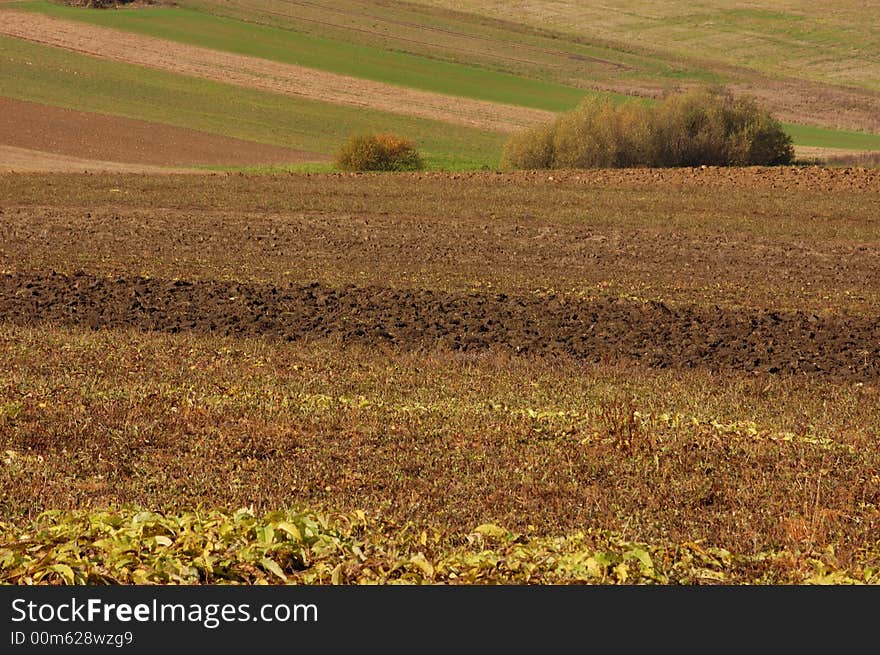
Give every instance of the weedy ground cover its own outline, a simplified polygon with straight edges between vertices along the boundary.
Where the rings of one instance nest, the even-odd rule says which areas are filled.
[[[5,326],[2,331],[3,360],[9,364],[0,378],[3,464],[0,473],[3,513],[19,535],[46,508],[74,511],[57,528],[59,545],[88,512],[111,506],[139,506],[175,515],[195,508],[252,507],[258,514],[306,506],[320,511],[365,512],[391,527],[362,533],[365,539],[394,539],[395,528],[440,533],[431,561],[474,546],[458,540],[485,522],[547,542],[582,531],[609,530],[623,540],[676,548],[690,542],[744,556],[756,569],[735,575],[808,575],[810,557],[857,578],[878,564],[876,548],[880,499],[876,441],[880,428],[877,385],[843,385],[807,378],[654,371],[623,363],[594,366],[561,359],[518,357],[503,353],[474,356],[451,353],[398,354],[322,341],[288,345],[190,335],[154,335],[133,331],[92,332],[59,328],[22,329]],[[317,571],[287,562],[283,570],[311,576]]]

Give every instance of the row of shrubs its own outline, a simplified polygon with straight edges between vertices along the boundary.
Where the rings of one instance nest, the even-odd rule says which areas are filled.
[[[514,136],[506,143],[502,156],[502,167],[515,169],[660,167],[778,165],[791,163],[794,155],[791,138],[774,119],[751,98],[736,98],[722,90],[688,92],[671,95],[650,107],[638,101],[616,104],[607,99],[595,97],[585,99],[576,109],[561,115],[551,124],[534,128]]]
[[[599,97],[586,98],[576,109],[561,115],[550,124],[534,128],[511,137],[504,147],[500,166],[507,169],[593,168],[778,165],[791,163],[794,155],[791,138],[771,115],[751,98],[736,98],[722,90],[704,90],[671,95],[651,106],[635,100],[621,104]],[[345,171],[420,171],[425,165],[412,141],[390,134],[354,136],[337,153],[336,166]]]

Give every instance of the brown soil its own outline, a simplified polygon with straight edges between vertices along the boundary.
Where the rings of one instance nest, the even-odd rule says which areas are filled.
[[[880,355],[880,242],[877,229],[880,170],[799,168],[376,175],[0,175],[0,293],[0,408],[0,449],[22,454],[20,468],[0,466],[0,509],[13,520],[51,508],[131,503],[158,508],[222,506],[366,508],[400,522],[468,529],[482,522],[552,533],[594,526],[649,540],[699,541],[747,554],[790,544],[806,551],[831,545],[842,562],[876,541]]]
[[[2,34],[90,55],[231,84],[340,104],[376,109],[502,132],[515,132],[525,127],[549,121],[555,115],[550,112],[420,91],[268,60],[218,51],[86,24],[56,19],[35,14],[4,11],[0,29]]]
[[[0,175],[0,270],[37,273],[82,270],[101,276],[147,275],[164,279],[245,281],[280,286],[318,282],[334,288],[349,284],[458,292],[481,290],[516,296],[549,292],[585,299],[617,295],[672,304],[878,316],[880,312],[880,244],[876,206],[880,200],[880,169],[806,167],[765,169],[685,169],[519,173],[352,175],[347,174],[154,176]]]
[[[153,174],[172,173],[204,173],[204,169],[193,169],[153,166],[146,164],[132,164],[109,161],[86,159],[37,150],[0,145],[0,172],[45,173],[149,173]]]
[[[162,166],[225,165],[259,165],[327,161],[325,155],[252,142],[152,122],[84,112],[0,97],[0,144],[8,147],[0,149],[0,168],[17,170],[128,171]],[[136,166],[118,166],[110,162],[140,165]]]
[[[468,294],[351,286],[335,290],[316,283],[306,286],[281,288],[274,286],[211,281],[197,283],[139,278],[104,278],[82,273],[70,276],[53,273],[48,275],[6,274],[0,277],[0,317],[22,323],[53,321],[98,328],[137,328],[175,333],[183,330],[237,336],[267,336],[280,339],[337,338],[349,342],[407,348],[483,351],[495,349],[532,354],[563,354],[598,363],[622,358],[661,368],[676,367],[780,373],[819,373],[850,380],[880,380],[880,320],[861,317],[824,317],[797,312],[749,312],[697,307],[671,307],[661,302],[644,303],[616,298],[582,302],[549,297]]]

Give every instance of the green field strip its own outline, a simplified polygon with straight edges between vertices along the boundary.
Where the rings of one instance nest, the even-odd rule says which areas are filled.
[[[595,73],[585,76],[582,63],[593,59],[631,72],[642,71],[664,76],[668,73],[679,73],[681,77],[701,78],[708,73],[690,66],[684,71],[678,61],[672,65],[621,48],[598,43],[584,37],[570,38],[557,32],[549,32],[519,23],[487,19],[474,13],[439,12],[424,4],[370,2],[366,4],[357,0],[310,1],[308,17],[292,11],[288,14],[277,11],[289,5],[282,0],[229,0],[221,3],[214,0],[181,0],[178,5],[213,15],[283,28],[351,43],[497,71],[528,78],[549,81],[591,92],[590,85]],[[482,49],[472,48],[464,50],[442,41],[445,34],[486,43]],[[529,49],[535,60],[523,56],[523,48]],[[430,39],[431,34],[439,35],[439,39]]]
[[[521,106],[560,111],[573,107],[587,92],[575,88],[394,51],[336,40],[267,25],[255,24],[185,8],[151,8],[147,10],[122,9],[111,11],[86,10],[39,0],[21,4],[17,7],[53,16],[219,50],[268,59],[423,90]],[[870,151],[880,149],[880,135],[787,123],[783,126],[797,145]],[[456,169],[473,158],[462,150],[448,165]],[[665,75],[698,78],[690,74],[676,73],[670,69]],[[611,94],[619,102],[628,96]],[[480,157],[480,165],[488,165],[485,157]],[[719,81],[711,75],[704,81]],[[497,143],[496,152],[490,159],[497,162]],[[320,151],[327,152],[326,145]]]
[[[335,40],[275,27],[244,22],[188,9],[174,8],[155,8],[144,10],[95,11],[38,1],[17,6],[47,15],[238,54],[252,56],[400,86],[464,97],[554,111],[570,110],[590,91],[460,64]]]
[[[505,136],[436,121],[270,93],[93,57],[8,37],[0,37],[0,93],[8,97],[97,113],[110,114],[194,129],[252,141],[330,154],[351,134],[389,130],[415,140],[431,168],[473,168],[496,167]]]
[[[784,123],[783,126],[786,132],[791,135],[796,145],[816,147],[836,148],[866,151],[880,151],[880,135],[852,131],[836,130],[812,126]]]

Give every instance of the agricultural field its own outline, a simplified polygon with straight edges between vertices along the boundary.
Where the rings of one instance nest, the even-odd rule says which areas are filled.
[[[6,580],[142,581],[743,583],[878,582],[880,522],[880,387],[878,170],[787,167],[523,173],[308,174],[264,175],[5,174],[0,180],[0,265],[2,453],[3,567]],[[214,554],[193,561],[183,533],[213,545]],[[42,534],[37,551],[9,547],[25,535]],[[69,541],[82,533],[93,534],[100,548]]]
[[[114,142],[93,138],[106,150],[96,160],[88,147],[74,148],[64,134],[73,131],[51,117],[60,108],[82,112],[111,130],[119,118],[144,121],[160,132],[172,127],[198,131],[197,140],[225,137],[248,142],[235,147],[218,139],[213,154],[166,162],[172,167],[254,171],[329,171],[335,150],[352,134],[387,131],[406,135],[417,142],[431,170],[497,169],[503,144],[510,133],[548,122],[589,95],[648,102],[668,91],[719,83],[735,92],[753,94],[782,120],[803,161],[822,161],[880,151],[880,91],[873,82],[869,33],[855,43],[866,56],[858,77],[839,75],[833,80],[807,64],[777,69],[724,56],[673,47],[682,28],[655,31],[658,46],[652,50],[631,35],[635,29],[609,9],[604,22],[591,15],[543,22],[524,6],[519,23],[498,18],[495,4],[451,10],[440,3],[389,3],[372,0],[285,2],[278,0],[186,1],[172,5],[140,5],[98,10],[39,0],[0,3],[0,83],[5,98],[47,107],[45,122],[58,126],[57,147],[43,139],[4,139],[0,167],[10,170],[140,170],[149,165],[123,147],[113,152]],[[725,24],[732,34],[768,39],[764,17],[753,18],[766,32],[751,32],[744,14],[706,13],[705,22]],[[274,157],[245,157],[232,151],[254,149],[257,143],[298,151],[280,162]],[[860,30],[852,12],[842,12],[826,41]],[[778,61],[795,46],[783,39],[760,62]],[[818,58],[843,62],[854,55],[829,46]],[[7,132],[19,124],[16,116],[35,113],[32,107],[18,112],[6,107]],[[811,28],[804,37],[810,45],[822,35]],[[579,19],[592,26],[589,31],[571,27]],[[693,26],[696,43],[707,28]],[[561,18],[571,7],[555,2]],[[140,137],[142,149],[159,148]],[[743,20],[739,33],[730,25]]]
[[[880,583],[880,132],[874,9],[842,0],[822,14],[795,0],[768,12],[745,3],[612,3],[599,10],[574,2],[488,2],[349,0],[183,0],[94,9],[41,0],[0,0],[0,582],[16,584],[107,583],[434,583],[741,584]],[[754,95],[778,117],[795,144],[795,165],[774,167],[511,171],[499,166],[510,135],[547,123],[589,97],[652,104],[666,92],[709,84]],[[403,173],[341,173],[334,158],[346,138],[371,133],[402,135],[416,144],[426,170]]]

